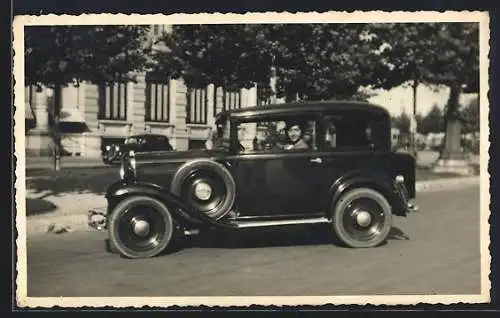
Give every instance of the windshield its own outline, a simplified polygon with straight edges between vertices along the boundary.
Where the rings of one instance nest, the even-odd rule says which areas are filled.
[[[217,120],[216,124],[215,131],[213,134],[213,147],[214,149],[223,150],[227,150],[229,149],[230,141],[230,122],[228,118],[222,118],[218,120]]]
[[[134,137],[129,137],[131,138],[127,138],[125,141],[125,144],[137,144],[138,142],[138,140]]]

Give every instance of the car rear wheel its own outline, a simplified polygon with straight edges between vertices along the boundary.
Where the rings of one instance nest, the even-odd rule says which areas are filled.
[[[380,193],[374,190],[367,188],[358,188],[349,191],[343,195],[337,202],[334,208],[333,215],[333,227],[335,235],[344,245],[354,248],[366,248],[378,246],[386,241],[392,226],[392,217],[391,206],[385,197]]]
[[[109,237],[109,245],[118,251],[122,255],[129,258],[147,258],[156,256],[165,250],[171,241],[174,233],[174,226],[173,219],[169,210],[164,204],[153,198],[136,196],[128,198],[118,204],[112,213],[109,219],[108,231]]]
[[[231,210],[235,201],[236,191],[236,186],[233,178],[230,172],[220,163],[205,159],[198,159],[186,163],[178,169],[171,183],[171,190],[173,194],[177,195],[199,211],[216,220],[221,218],[228,214]]]

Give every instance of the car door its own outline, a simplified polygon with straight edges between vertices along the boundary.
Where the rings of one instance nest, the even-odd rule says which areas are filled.
[[[322,183],[318,181],[321,171],[320,161],[317,156],[316,135],[316,129],[312,136],[313,142],[308,149],[288,150],[275,148],[268,150],[253,151],[240,153],[235,163],[234,171],[237,185],[238,210],[241,216],[306,216],[321,213],[320,207],[317,203],[321,195],[320,187]],[[317,120],[308,120],[316,126]]]
[[[316,183],[319,192],[317,204],[320,210],[329,210],[330,190],[333,184],[339,179],[353,173],[361,173],[378,178],[384,178],[384,173],[388,170],[389,160],[387,149],[390,145],[386,133],[388,129],[385,121],[373,116],[366,116],[350,112],[324,116],[322,127],[323,142],[317,155],[318,163],[315,170],[317,177]]]

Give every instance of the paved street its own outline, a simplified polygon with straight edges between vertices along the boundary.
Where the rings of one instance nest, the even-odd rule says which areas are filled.
[[[105,233],[77,232],[58,236],[43,234],[28,237],[28,296],[204,296],[303,295],[390,294],[480,294],[479,211],[479,190],[477,186],[466,189],[422,194],[419,199],[420,211],[405,219],[397,218],[394,233],[399,229],[409,236],[411,240],[400,240],[393,236],[387,245],[375,249],[355,250],[332,246],[325,228],[290,228],[283,232],[273,231],[249,231],[240,235],[220,233],[192,238],[185,248],[172,254],[145,260],[127,260],[103,250]]]

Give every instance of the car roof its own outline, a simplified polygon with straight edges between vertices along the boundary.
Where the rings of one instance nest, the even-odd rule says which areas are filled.
[[[132,138],[149,137],[163,137],[168,138],[167,136],[160,134],[135,134],[137,135],[133,135],[126,137],[128,138]]]
[[[294,102],[279,104],[274,104],[262,106],[256,106],[230,110],[220,112],[218,116],[229,116],[233,118],[242,118],[263,115],[268,115],[301,112],[322,112],[332,110],[344,110],[361,111],[369,113],[388,116],[389,112],[381,106],[372,103],[359,101],[308,101],[306,102]]]

